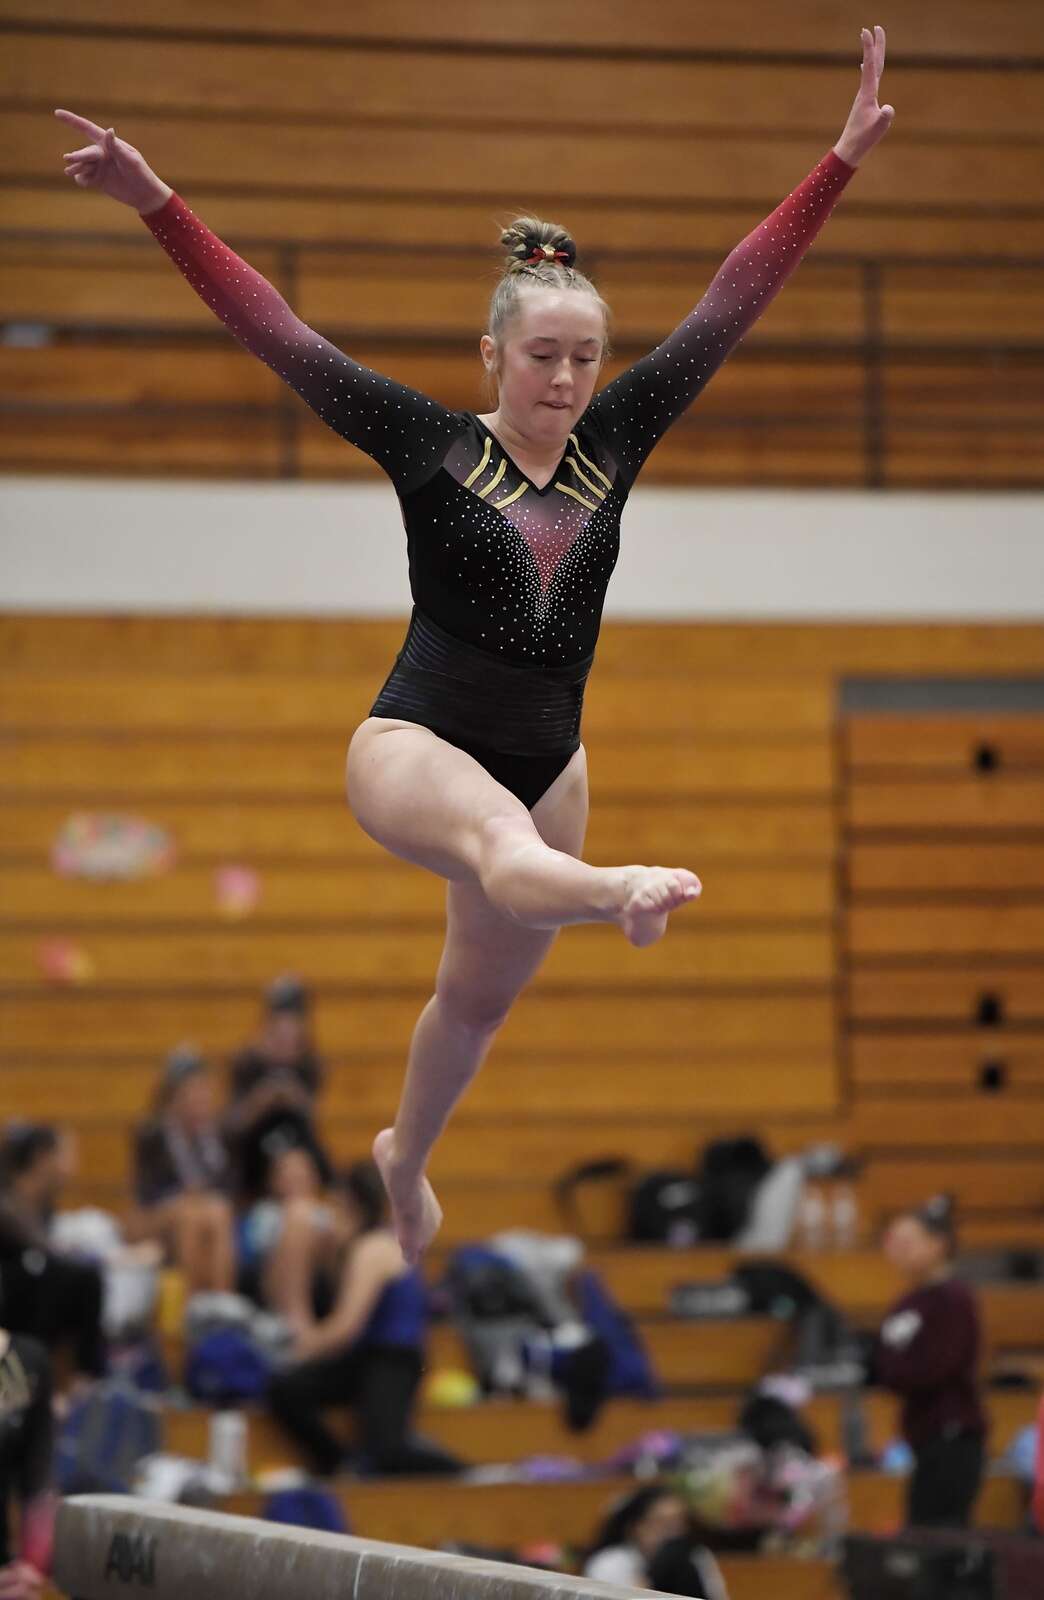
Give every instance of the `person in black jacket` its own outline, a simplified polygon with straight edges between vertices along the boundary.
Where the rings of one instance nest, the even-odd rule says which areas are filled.
[[[236,1281],[232,1203],[232,1165],[226,1141],[216,1116],[208,1064],[195,1047],[184,1043],[169,1054],[156,1094],[152,1118],[135,1130],[133,1144],[134,1183],[136,1208],[126,1231],[132,1241],[154,1240],[163,1246],[168,1258],[184,1272],[189,1292],[230,1290]]]
[[[228,1082],[229,1100],[223,1123],[234,1156],[237,1196],[244,1205],[254,1203],[269,1191],[273,1168],[288,1150],[304,1150],[313,1158],[323,1188],[332,1180],[332,1166],[316,1131],[316,1100],[323,1083],[323,1070],[310,1027],[310,996],[300,980],[288,973],[274,980],[266,992],[261,1026],[253,1039],[234,1056],[230,1064]]]
[[[978,1306],[970,1288],[952,1276],[956,1239],[952,1204],[947,1196],[937,1196],[920,1209],[897,1217],[886,1234],[885,1253],[911,1286],[889,1311],[881,1327],[874,1355],[876,1380],[902,1397],[902,1430],[917,1462],[909,1486],[907,1513],[908,1525],[967,1528],[984,1473],[986,1428],[979,1383],[981,1332]]]
[[[49,1229],[66,1176],[65,1143],[59,1131],[50,1125],[26,1122],[9,1125],[0,1144],[0,1326],[38,1340],[52,1353],[68,1344],[76,1381],[87,1381],[104,1375],[108,1364],[102,1325],[103,1282],[100,1270],[91,1262],[75,1260],[52,1247]]]

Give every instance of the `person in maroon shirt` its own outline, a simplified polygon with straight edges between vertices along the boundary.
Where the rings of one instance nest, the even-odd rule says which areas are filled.
[[[885,1235],[885,1254],[912,1286],[889,1311],[881,1327],[874,1355],[876,1380],[902,1397],[902,1431],[916,1458],[909,1489],[907,1519],[910,1526],[967,1527],[984,1472],[986,1427],[978,1379],[981,1344],[980,1313],[970,1288],[951,1275],[956,1242],[952,1201],[946,1196],[936,1196],[921,1208],[898,1217]]]

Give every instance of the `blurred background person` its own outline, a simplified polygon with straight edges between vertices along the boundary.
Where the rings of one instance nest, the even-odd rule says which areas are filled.
[[[268,1162],[264,1194],[240,1216],[237,1225],[238,1288],[269,1311],[282,1315],[296,1334],[309,1327],[330,1303],[338,1256],[345,1232],[342,1208],[329,1200],[321,1172],[310,1145],[298,1145],[282,1150]]]
[[[275,979],[266,991],[261,1024],[255,1036],[230,1060],[228,1079],[228,1103],[223,1122],[234,1155],[239,1199],[248,1204],[265,1196],[270,1164],[285,1150],[303,1147],[311,1151],[324,1187],[332,1177],[332,1168],[316,1127],[316,1102],[323,1083],[323,1069],[314,1041],[310,1020],[310,998],[299,978],[288,973]]]
[[[902,1397],[901,1428],[916,1460],[908,1491],[907,1519],[910,1526],[968,1527],[984,1473],[986,1450],[986,1426],[980,1391],[979,1370],[982,1340],[979,1310],[972,1290],[952,1274],[957,1245],[953,1207],[949,1196],[936,1196],[919,1209],[900,1215],[888,1229],[884,1243],[885,1255],[911,1285],[884,1318],[875,1348],[873,1368],[877,1381]]]
[[[0,1324],[12,1332],[36,1338],[52,1356],[58,1352],[72,1361],[72,1378],[82,1382],[103,1376],[108,1364],[102,1324],[103,1274],[95,1264],[69,1257],[52,1245],[50,1231],[70,1169],[71,1146],[52,1125],[26,1122],[9,1125],[0,1144]]]
[[[352,1407],[357,1423],[358,1450],[353,1463],[366,1471],[384,1474],[456,1471],[459,1462],[410,1436],[410,1425],[422,1373],[427,1324],[427,1295],[420,1271],[407,1267],[386,1218],[386,1195],[375,1164],[363,1161],[351,1167],[336,1186],[339,1208],[336,1255],[327,1281],[323,1314],[314,1318],[308,1297],[304,1295],[298,1312],[293,1364],[273,1377],[268,1394],[269,1408],[320,1476],[334,1475],[346,1462],[345,1444],[328,1428],[323,1412],[330,1407]]]
[[[211,1072],[203,1055],[191,1044],[182,1044],[169,1053],[156,1091],[152,1117],[136,1129],[133,1137],[134,1207],[126,1232],[132,1241],[154,1240],[162,1246],[167,1260],[185,1275],[187,1292],[232,1290],[236,1277],[232,1197],[233,1170],[228,1146],[217,1115]]]
[[[683,1497],[665,1484],[643,1486],[612,1507],[586,1557],[583,1568],[583,1576],[626,1588],[653,1588],[652,1570],[659,1559],[662,1578],[678,1579],[690,1586],[663,1591],[699,1596],[703,1600],[728,1600],[724,1579],[712,1554],[694,1540],[691,1515]]]

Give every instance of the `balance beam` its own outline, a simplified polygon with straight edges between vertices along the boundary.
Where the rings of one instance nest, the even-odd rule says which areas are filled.
[[[154,1600],[369,1600],[632,1600],[651,1591],[627,1589],[552,1572],[320,1532],[124,1496],[86,1495],[63,1500],[57,1518],[53,1582],[71,1600],[113,1600],[116,1596]]]

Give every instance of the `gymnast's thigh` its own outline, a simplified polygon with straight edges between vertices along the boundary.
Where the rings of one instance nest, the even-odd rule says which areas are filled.
[[[475,758],[422,725],[392,719],[370,717],[357,728],[349,748],[347,766],[348,802],[358,822],[371,837],[402,859],[424,867],[449,880],[477,880],[490,823],[512,820],[528,833],[534,825],[523,802],[493,778]],[[555,790],[563,772],[551,787]]]
[[[524,928],[495,909],[477,881],[452,881],[447,886],[447,933],[436,986],[442,1001],[477,1025],[499,1025],[517,996],[538,971],[553,944],[557,931]],[[588,813],[586,756],[582,745],[529,815],[546,845],[576,857],[581,855]]]

